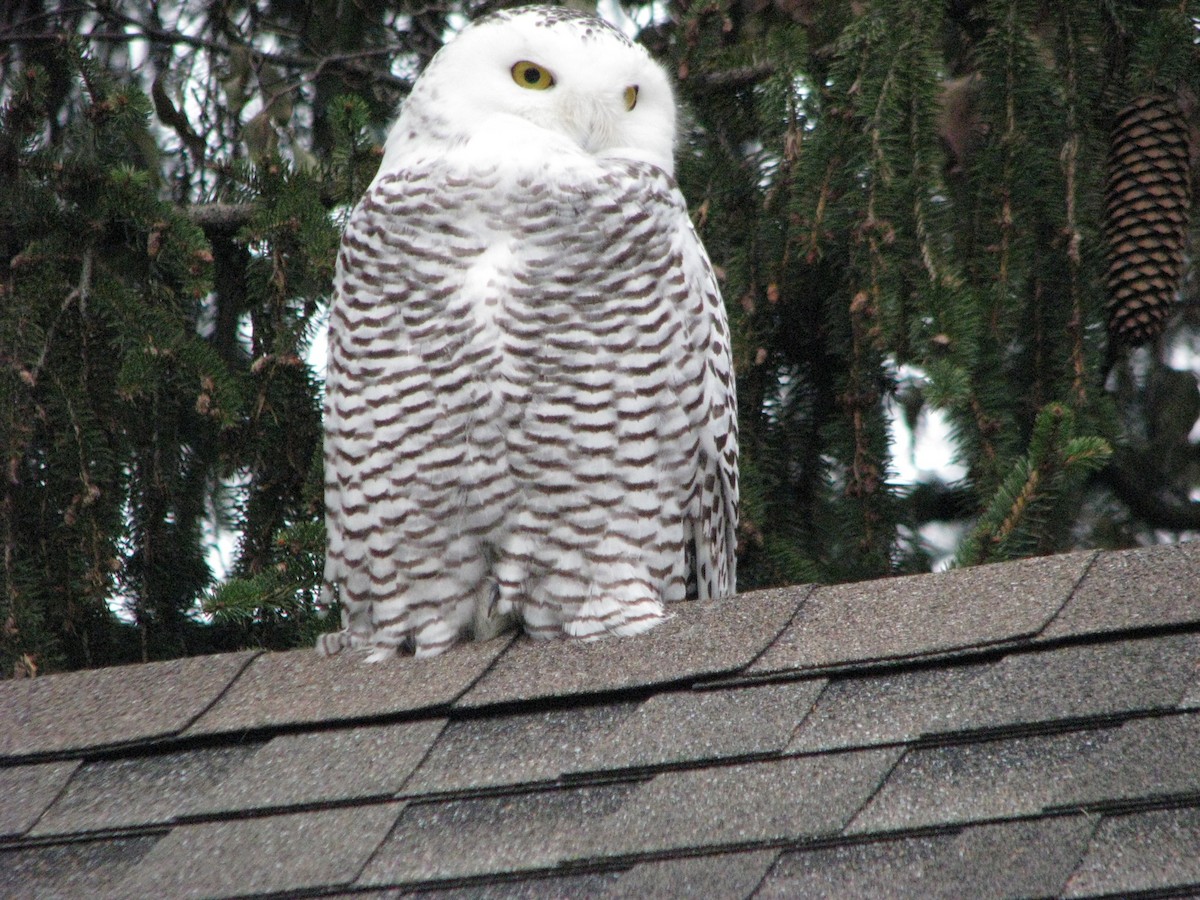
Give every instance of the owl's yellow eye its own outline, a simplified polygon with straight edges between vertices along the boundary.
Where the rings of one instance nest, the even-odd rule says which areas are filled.
[[[633,110],[636,105],[638,98],[639,89],[637,85],[633,85],[625,88],[624,93],[624,101],[627,110]]]
[[[528,61],[519,61],[513,66],[511,71],[513,79],[519,86],[534,90],[545,90],[556,84],[552,75],[547,69]]]

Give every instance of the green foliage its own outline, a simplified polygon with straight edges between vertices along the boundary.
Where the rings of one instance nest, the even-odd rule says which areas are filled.
[[[231,524],[243,535],[238,570],[250,578],[280,564],[278,535],[306,534],[320,518],[319,493],[311,488],[321,440],[319,379],[303,358],[329,290],[339,234],[327,206],[351,199],[328,184],[358,185],[347,169],[362,171],[364,115],[354,99],[343,104],[343,131],[360,142],[320,174],[303,170],[275,155],[256,167],[237,162],[224,167],[225,195],[248,211],[237,225],[218,222],[211,238],[181,205],[164,196],[163,158],[129,148],[156,148],[147,96],[68,43],[47,70],[30,65],[7,90],[0,141],[0,246],[4,247],[0,336],[0,383],[5,479],[0,529],[4,542],[4,591],[0,599],[0,666],[15,674],[200,652],[252,641],[278,647],[311,633],[318,611],[301,603],[263,616],[254,629],[218,615],[214,626],[202,614],[200,599],[212,584],[204,525],[221,484],[240,484]],[[50,102],[71,96],[68,126],[56,132],[44,126],[58,117]],[[54,91],[49,70],[62,80]]]
[[[1106,392],[1100,375],[1104,350],[1101,221],[1108,123],[1115,108],[1149,84],[1196,91],[1200,78],[1194,34],[1196,6],[1013,0],[939,5],[901,2],[779,6],[745,19],[735,4],[689,8],[681,16],[675,66],[687,74],[680,87],[698,116],[691,149],[679,167],[686,196],[705,213],[700,225],[714,259],[723,265],[737,348],[745,483],[740,586],[770,585],[799,574],[819,580],[859,579],[928,567],[926,549],[913,536],[934,516],[959,521],[966,511],[975,524],[957,558],[962,564],[1089,545],[1130,492],[1115,490],[1106,448],[1130,438],[1117,421],[1140,415],[1140,387],[1119,398]],[[948,419],[967,478],[959,485],[895,485],[888,429],[899,375],[909,384],[913,418],[934,410]],[[930,488],[954,502],[930,506]]]
[[[1100,437],[1075,435],[1075,415],[1067,406],[1052,403],[1041,411],[1036,420],[1028,451],[1014,463],[981,515],[974,529],[961,545],[954,561],[956,567],[1011,559],[1046,552],[1047,545],[1054,548],[1055,526],[1062,527],[1059,512],[1065,498],[1078,491],[1087,475],[1099,470],[1112,455],[1111,447]]]
[[[1200,458],[1188,438],[1200,407],[1194,374],[1169,368],[1170,348],[1198,349],[1195,286],[1161,345],[1127,359],[1105,354],[1103,279],[1104,164],[1113,112],[1147,91],[1200,96],[1196,0],[887,2],[743,4],[719,0],[708,4],[626,5],[646,26],[640,38],[676,77],[685,112],[676,170],[729,305],[739,386],[743,497],[739,571],[741,589],[798,581],[840,581],[927,570],[935,560],[923,527],[949,521],[966,535],[949,556],[960,566],[1084,546],[1132,544],[1199,527]],[[350,16],[334,1],[211,4],[185,18],[169,0],[149,20],[142,5],[114,0],[81,17],[61,3],[64,39],[46,42],[44,20],[0,15],[8,48],[0,60],[0,536],[0,671],[19,674],[242,647],[304,644],[326,627],[318,590],[322,566],[321,385],[307,358],[328,301],[341,224],[377,169],[385,126],[410,82],[466,7],[363,0]],[[900,484],[892,436],[901,405],[910,425],[936,413],[948,422],[965,479],[948,485],[934,472]],[[217,585],[207,563],[211,520],[239,537],[231,578]]]
[[[259,568],[254,573],[231,579],[216,587],[203,599],[203,612],[219,626],[225,626],[237,634],[241,645],[280,649],[313,643],[320,633],[333,627],[323,618],[329,613],[319,603],[319,588],[324,562],[325,534],[322,524],[312,520],[282,529],[275,539],[268,558],[259,558]]]

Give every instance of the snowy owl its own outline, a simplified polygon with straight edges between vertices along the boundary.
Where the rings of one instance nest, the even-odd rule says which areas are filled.
[[[673,179],[674,101],[668,79],[644,50],[599,18],[560,8],[530,7],[495,13],[465,28],[438,53],[414,86],[389,134],[379,172],[350,218],[339,255],[331,313],[325,413],[326,597],[342,602],[342,630],[319,638],[321,653],[363,647],[377,660],[403,647],[423,657],[443,652],[465,633],[486,639],[516,620],[534,638],[588,638],[644,632],[665,618],[664,602],[733,594],[738,492],[735,394],[729,329],[714,273]]]

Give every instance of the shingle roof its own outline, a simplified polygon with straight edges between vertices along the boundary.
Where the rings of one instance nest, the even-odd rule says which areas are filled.
[[[1172,895],[1200,891],[1200,543],[1121,552],[1086,552],[946,573],[840,586],[776,589],[721,602],[677,605],[673,619],[646,635],[576,646],[508,638],[461,646],[438,658],[366,665],[352,654],[326,660],[309,651],[233,654],[0,683],[0,895],[7,897],[191,897],[259,895],[489,897],[755,897]]]

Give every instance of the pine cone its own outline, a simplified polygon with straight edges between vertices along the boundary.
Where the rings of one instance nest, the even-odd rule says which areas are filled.
[[[1188,125],[1174,96],[1158,93],[1139,97],[1118,113],[1110,144],[1105,226],[1109,257],[1106,281],[1108,292],[1108,330],[1111,339],[1133,347],[1151,340],[1163,331],[1179,286],[1191,205]]]

